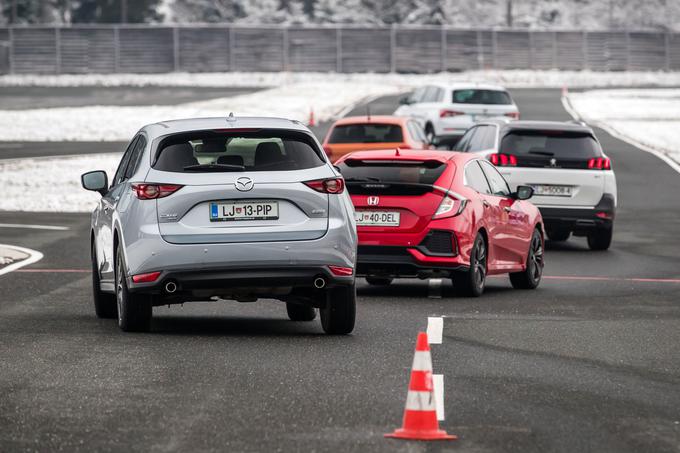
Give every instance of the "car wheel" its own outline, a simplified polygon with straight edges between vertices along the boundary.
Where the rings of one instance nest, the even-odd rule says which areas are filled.
[[[613,233],[613,228],[601,228],[595,230],[591,232],[587,235],[587,241],[589,246],[591,250],[606,250],[610,247],[612,239]]]
[[[385,277],[365,277],[366,282],[370,285],[379,286],[386,286],[391,284],[393,280],[393,278]]]
[[[533,289],[537,288],[541,280],[544,263],[544,250],[542,237],[538,230],[534,230],[530,244],[526,264],[526,269],[522,272],[512,273],[509,275],[512,286],[517,289]]]
[[[547,235],[549,240],[557,242],[566,241],[570,236],[572,232],[568,229],[552,229],[547,231]]]
[[[292,303],[286,303],[286,307],[288,316],[291,321],[313,321],[316,317],[316,311],[314,307],[309,306],[300,304]]]
[[[99,271],[96,258],[96,250],[93,243],[91,250],[93,299],[96,316],[102,319],[115,319],[117,316],[117,311],[116,298],[114,294],[105,293],[101,291]]]
[[[349,286],[343,286],[329,289],[326,293],[326,303],[324,307],[320,309],[320,315],[322,327],[325,333],[329,334],[340,335],[348,334],[353,331],[355,323],[356,309],[356,295],[355,284]]]
[[[459,271],[454,273],[453,278],[454,289],[461,295],[476,297],[481,296],[484,291],[487,269],[487,246],[482,235],[478,233],[474,241],[470,257],[470,266],[468,271]]]
[[[127,286],[125,271],[124,260],[122,250],[118,247],[115,271],[116,285],[116,298],[118,310],[118,323],[121,330],[128,332],[144,332],[149,331],[152,317],[152,304],[149,296],[130,293]]]

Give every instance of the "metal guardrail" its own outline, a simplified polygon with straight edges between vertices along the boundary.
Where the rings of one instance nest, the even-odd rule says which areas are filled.
[[[26,74],[31,73],[55,74],[68,73],[135,73],[253,71],[305,71],[426,73],[478,69],[588,69],[602,71],[635,70],[680,70],[680,34],[642,31],[556,31],[468,30],[439,27],[394,26],[390,27],[342,26],[233,26],[192,24],[169,26],[131,25],[90,25],[63,27],[41,26],[21,26],[0,28],[0,73]]]

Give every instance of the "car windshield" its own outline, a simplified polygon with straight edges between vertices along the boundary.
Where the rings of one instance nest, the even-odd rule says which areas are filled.
[[[273,130],[253,130],[240,132],[222,131],[199,131],[172,135],[164,138],[159,143],[152,166],[155,170],[174,172],[222,172],[245,171],[287,171],[319,167],[325,163],[311,137],[297,131]]]
[[[423,184],[431,185],[441,176],[446,166],[445,164],[437,161],[391,161],[369,160],[359,160],[349,159],[338,165],[343,176],[347,182],[385,182],[400,183]]]
[[[453,90],[452,102],[459,104],[481,104],[504,105],[509,105],[513,103],[508,93],[504,91],[483,89],[465,89],[463,90]]]
[[[500,149],[501,153],[514,155],[518,157],[540,157],[564,159],[587,159],[595,157],[600,157],[602,153],[598,143],[590,134],[579,132],[537,130],[539,131],[513,131],[503,137]]]
[[[353,143],[401,143],[403,140],[402,126],[391,124],[369,123],[371,124],[361,124],[339,125],[334,127],[328,142],[332,144]]]

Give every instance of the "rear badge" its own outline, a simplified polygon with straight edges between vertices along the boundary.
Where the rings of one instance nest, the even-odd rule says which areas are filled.
[[[235,185],[237,190],[242,191],[249,191],[253,189],[254,185],[254,183],[251,178],[247,177],[238,177],[240,178],[236,179]]]
[[[375,196],[369,196],[367,199],[367,203],[368,205],[375,206],[379,204],[379,197]]]

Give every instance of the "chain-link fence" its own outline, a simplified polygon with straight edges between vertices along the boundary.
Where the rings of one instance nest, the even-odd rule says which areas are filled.
[[[0,73],[136,73],[246,71],[308,71],[424,73],[478,69],[557,69],[611,71],[634,70],[680,70],[680,34],[636,31],[603,31],[593,32],[569,31],[462,30],[445,27],[381,27],[335,26],[331,27],[273,26],[171,26],[98,25],[64,27],[28,26],[0,28]]]

